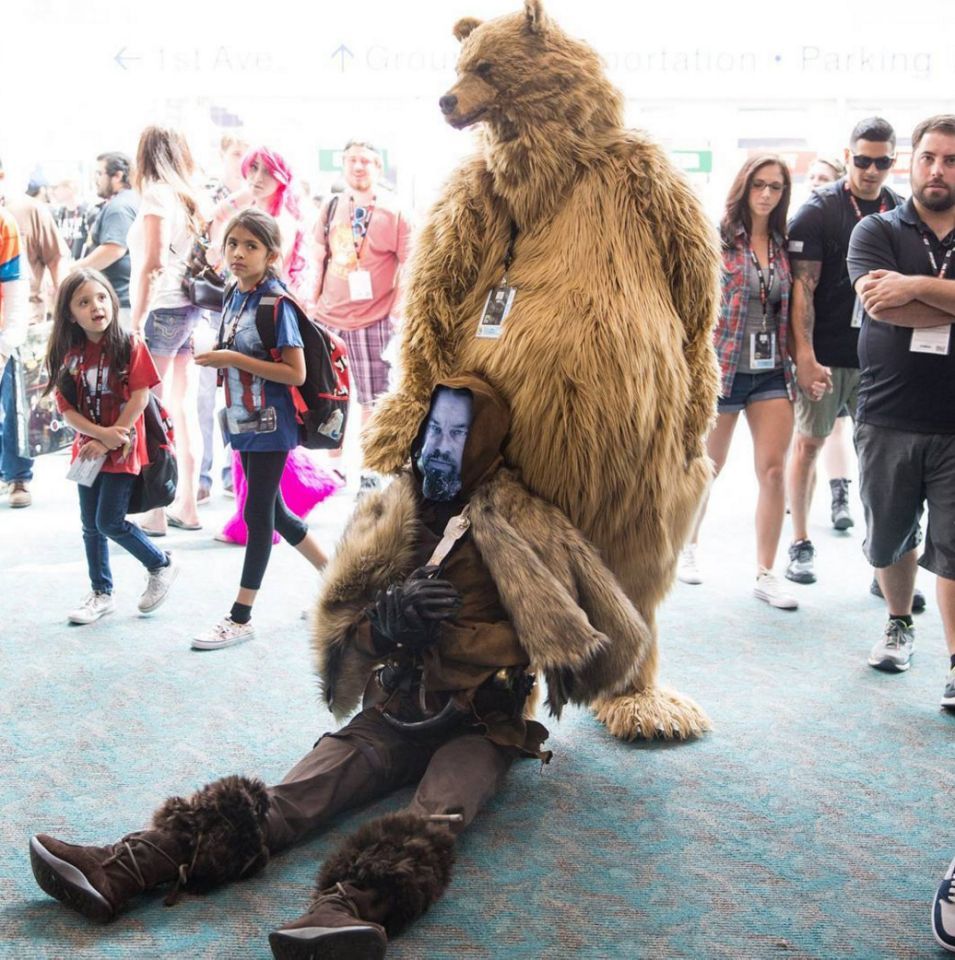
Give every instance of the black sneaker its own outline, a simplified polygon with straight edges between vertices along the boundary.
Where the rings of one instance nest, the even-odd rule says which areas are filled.
[[[913,596],[912,609],[913,614],[925,612],[926,607],[926,599],[924,594],[920,589],[915,588]],[[870,586],[870,593],[874,596],[884,600],[884,597],[877,579],[874,576]]]
[[[794,582],[805,584],[810,584],[816,582],[816,578],[813,567],[815,551],[812,543],[809,539],[797,541],[790,545],[789,550],[790,561],[785,572],[786,578]]]
[[[854,522],[849,510],[848,493],[849,479],[839,478],[830,481],[831,493],[831,519],[833,527],[837,530],[844,531],[854,526]]]

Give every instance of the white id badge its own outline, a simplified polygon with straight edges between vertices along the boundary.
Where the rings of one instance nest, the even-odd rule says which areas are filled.
[[[851,319],[851,328],[861,328],[865,311],[861,299],[857,296],[855,299]]]
[[[106,454],[95,458],[85,459],[77,458],[71,465],[67,474],[67,479],[73,480],[82,486],[88,487],[92,486],[107,460]]]
[[[373,296],[370,271],[357,269],[348,273],[349,297],[352,302],[372,300]]]
[[[910,351],[945,356],[949,353],[950,336],[952,324],[947,325],[912,329]]]
[[[503,283],[491,288],[485,303],[476,333],[477,338],[492,339],[498,339],[502,334],[504,323],[512,307],[516,294],[516,287]]]
[[[750,342],[751,368],[757,370],[771,370],[775,368],[776,343],[776,333],[771,331],[759,331],[751,334]]]

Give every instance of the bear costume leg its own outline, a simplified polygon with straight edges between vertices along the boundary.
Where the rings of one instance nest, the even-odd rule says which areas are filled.
[[[354,960],[381,960],[384,956],[388,937],[393,937],[427,910],[443,893],[449,883],[454,857],[454,838],[449,830],[414,814],[405,812],[386,815],[361,826],[326,862],[318,876],[312,904],[304,915],[270,934],[270,945],[276,960],[309,960],[321,957]]]
[[[177,881],[177,886],[167,903],[173,903],[179,889],[202,890],[255,873],[269,860],[263,830],[269,802],[264,783],[233,775],[211,783],[188,798],[171,797],[155,812],[150,829],[128,835],[116,843],[105,847],[71,845],[41,833],[30,840],[31,865],[38,884],[47,893],[93,921],[110,922],[132,897],[166,882]]]

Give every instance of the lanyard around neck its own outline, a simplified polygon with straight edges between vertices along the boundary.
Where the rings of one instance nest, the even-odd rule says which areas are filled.
[[[87,404],[87,410],[91,417],[92,421],[98,425],[102,425],[101,414],[106,358],[105,351],[101,347],[97,367],[95,391],[91,393],[86,375],[85,350],[80,354],[79,365],[80,379],[86,396]]]
[[[373,214],[374,214],[376,197],[372,197],[371,203],[362,207],[356,207],[354,197],[349,197],[350,209],[350,223],[352,234],[352,238],[355,248],[356,260],[360,260],[368,235]],[[364,209],[366,213],[356,236],[356,213],[358,209]]]
[[[768,236],[768,282],[764,274],[761,266],[753,248],[751,240],[747,241],[751,260],[756,270],[759,284],[759,295],[762,311],[764,329],[767,317],[769,298],[775,275],[775,246],[772,236]]]
[[[932,269],[938,279],[945,278],[955,249],[955,242],[949,245],[940,268],[938,264],[930,241],[925,232],[920,231],[921,238],[925,246]]]
[[[848,180],[844,184],[844,188],[849,197],[850,203],[853,208],[855,214],[858,221],[862,220],[864,216],[855,197],[851,191]],[[883,213],[887,212],[889,208],[888,203],[888,198],[884,190],[880,190],[880,202],[879,213]]]

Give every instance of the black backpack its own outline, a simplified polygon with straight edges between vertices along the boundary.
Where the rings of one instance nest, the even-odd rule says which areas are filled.
[[[143,513],[154,508],[168,506],[175,498],[178,479],[178,470],[174,447],[174,437],[172,419],[154,392],[150,391],[149,400],[142,416],[149,464],[142,468],[134,483],[128,509],[129,513]]]
[[[306,378],[302,386],[289,386],[296,413],[300,435],[299,444],[309,449],[340,449],[343,444],[349,404],[349,374],[345,342],[306,314],[294,298],[286,294],[276,295],[267,294],[261,298],[256,312],[255,323],[260,339],[275,361],[281,359],[281,353],[276,347],[275,327],[280,303],[284,300],[294,309],[304,347]]]

